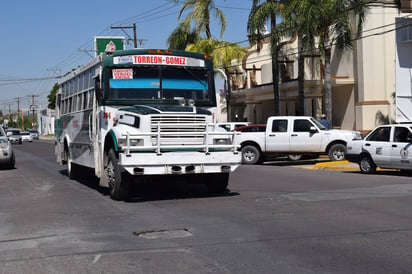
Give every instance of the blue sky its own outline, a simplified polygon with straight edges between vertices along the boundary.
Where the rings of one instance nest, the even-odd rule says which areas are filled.
[[[111,26],[130,26],[135,22],[137,27],[137,38],[144,40],[141,48],[166,48],[167,38],[179,22],[177,18],[181,5],[174,5],[171,0],[71,0],[62,1],[56,0],[19,0],[13,1],[7,0],[2,2],[0,14],[0,33],[1,39],[0,48],[2,55],[0,66],[0,110],[6,113],[17,110],[17,101],[21,102],[19,107],[27,111],[34,95],[36,105],[43,108],[47,106],[47,96],[56,80],[37,80],[57,76],[60,72],[64,73],[92,59],[87,52],[94,49],[94,36],[126,36],[120,29],[111,29]],[[215,5],[224,12],[227,22],[226,30],[222,38],[219,37],[220,27],[216,21],[212,21],[212,33],[219,39],[232,42],[236,42],[243,46],[248,46],[246,34],[246,25],[251,5],[253,0],[215,0]],[[133,33],[131,29],[125,31],[133,38]],[[25,83],[18,83],[11,81],[20,79]],[[127,48],[133,48],[132,42]]]

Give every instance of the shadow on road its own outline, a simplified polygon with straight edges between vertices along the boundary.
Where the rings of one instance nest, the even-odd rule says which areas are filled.
[[[412,171],[405,171],[407,170],[402,171],[393,169],[378,169],[375,173],[371,174],[363,174],[363,176],[388,176],[407,177],[412,177]],[[362,174],[361,173],[360,169],[359,171],[343,171],[346,173]]]
[[[280,158],[269,161],[265,161],[262,165],[269,166],[290,166],[309,165],[313,165],[319,163],[327,162],[331,161],[327,158],[326,158],[306,159],[293,161],[289,160],[286,158]]]
[[[205,184],[195,182],[188,180],[184,180],[183,176],[153,176],[143,181],[137,182],[135,179],[132,183],[130,196],[127,202],[132,202],[132,203],[152,201],[182,199],[201,198],[222,197],[227,197],[240,195],[239,193],[230,191],[230,188],[223,194],[219,195],[210,193]],[[81,172],[82,176],[74,181],[79,183],[91,189],[99,192],[103,195],[109,197],[109,193],[108,188],[99,187],[99,179],[94,174],[94,170],[82,167],[81,168]],[[61,175],[68,176],[67,169],[60,170]]]

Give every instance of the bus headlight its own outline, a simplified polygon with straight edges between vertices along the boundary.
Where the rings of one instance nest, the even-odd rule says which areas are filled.
[[[130,146],[144,146],[144,140],[142,139],[131,139],[129,140]],[[120,147],[124,147],[127,146],[126,139],[124,138],[120,139],[118,139],[118,143]]]
[[[231,140],[228,138],[217,138],[213,140],[213,144],[216,145],[229,145],[231,144]]]

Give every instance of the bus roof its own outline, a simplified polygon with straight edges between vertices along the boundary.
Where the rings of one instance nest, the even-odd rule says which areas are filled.
[[[170,55],[186,57],[200,59],[205,60],[206,67],[213,68],[212,58],[204,54],[179,50],[157,49],[131,49],[127,50],[120,50],[109,53],[105,53],[98,56],[89,62],[79,67],[68,74],[59,79],[58,84],[60,85],[70,79],[74,77],[84,71],[102,62],[103,61],[105,66],[109,66],[113,65],[113,57],[127,56],[136,55]]]

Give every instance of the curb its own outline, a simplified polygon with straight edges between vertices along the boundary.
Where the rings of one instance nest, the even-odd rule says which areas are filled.
[[[300,167],[308,169],[323,170],[334,170],[353,171],[359,171],[359,166],[346,160],[342,161],[333,161],[317,163],[311,166],[300,166]]]

